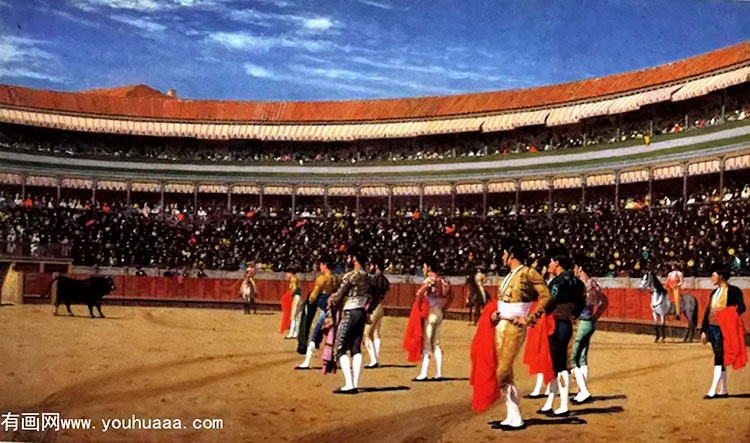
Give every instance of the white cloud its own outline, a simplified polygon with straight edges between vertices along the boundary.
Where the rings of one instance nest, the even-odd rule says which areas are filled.
[[[23,67],[9,68],[0,67],[0,78],[25,78],[43,80],[47,80],[56,83],[62,84],[67,83],[67,80],[63,78],[47,74],[37,71],[33,71]]]
[[[378,89],[359,84],[351,84],[347,83],[341,79],[334,81],[328,78],[323,78],[307,75],[301,75],[285,73],[281,74],[274,72],[264,67],[251,63],[244,63],[243,66],[247,75],[254,78],[277,82],[282,82],[286,84],[292,84],[318,88],[326,91],[335,92],[346,91],[359,94],[363,94],[376,95],[382,91]]]
[[[372,0],[356,0],[360,3],[374,7],[382,9],[390,10],[394,9],[394,6],[390,4],[384,2],[380,2]]]
[[[2,66],[0,66],[0,78],[25,78],[46,80],[58,83],[64,83],[67,81],[59,76],[46,73],[45,71],[56,58],[53,54],[39,47],[49,42],[22,37],[12,36],[0,36],[0,60],[2,60]]]
[[[273,19],[276,14],[270,14],[251,9],[242,9],[240,10],[231,10],[227,12],[227,16],[231,19],[235,21],[260,25],[269,26],[271,19]]]
[[[279,8],[284,8],[292,5],[292,3],[288,1],[282,0],[255,0],[256,3],[269,4],[273,5]]]
[[[451,94],[460,92],[459,90],[428,84],[421,83],[414,81],[404,80],[398,77],[375,74],[370,74],[352,70],[339,68],[315,68],[304,65],[297,64],[289,66],[292,70],[299,73],[305,77],[314,76],[336,81],[336,85],[340,80],[382,85],[378,91],[382,93],[386,90],[392,90],[395,92],[394,88],[405,88],[414,91],[414,93],[445,94]],[[396,95],[402,95],[400,90]]]
[[[446,68],[442,66],[426,64],[416,65],[400,60],[394,60],[383,62],[366,58],[366,57],[357,56],[350,58],[352,62],[382,69],[391,69],[408,71],[437,76],[442,78],[456,80],[489,81],[499,81],[508,80],[505,78],[488,74],[481,74],[473,70],[457,70]],[[493,71],[497,68],[491,68]]]
[[[54,58],[52,54],[36,46],[45,42],[33,39],[13,36],[0,36],[0,59],[6,63],[23,62],[35,62],[39,61],[50,60]]]
[[[164,25],[144,18],[140,18],[120,15],[114,15],[109,18],[118,22],[130,25],[145,31],[154,33],[163,31],[168,28]]]
[[[12,6],[8,3],[4,1],[0,0],[0,7],[9,7]]]
[[[232,20],[244,23],[249,23],[270,28],[277,28],[281,25],[286,25],[292,27],[299,27],[307,30],[320,31],[327,31],[335,27],[341,27],[341,25],[334,22],[331,18],[320,16],[315,16],[287,13],[267,12],[259,11],[255,9],[233,9],[226,12],[226,16]]]
[[[320,77],[324,77],[332,79],[338,79],[362,81],[381,82],[386,80],[384,77],[366,74],[359,72],[337,68],[315,68],[302,65],[292,65],[290,69],[308,75],[312,74]]]
[[[136,11],[149,12],[171,10],[180,8],[193,9],[211,9],[222,5],[228,0],[72,0],[72,4],[79,9],[91,12],[107,8],[112,9],[122,9]]]
[[[301,39],[293,37],[281,36],[267,36],[257,35],[245,32],[213,32],[208,35],[209,39],[231,49],[242,50],[253,52],[265,52],[275,48],[291,48],[304,49],[313,52],[323,51],[332,47],[331,43],[323,40],[307,39]]]
[[[143,11],[154,11],[163,9],[172,5],[172,1],[165,1],[161,2],[156,0],[73,0],[73,5],[78,8],[87,11],[95,11],[102,8],[121,9],[125,9]]]
[[[242,66],[245,68],[245,72],[252,77],[259,78],[273,78],[272,72],[265,68],[261,66],[250,63],[246,63]]]
[[[330,19],[323,17],[318,18],[308,19],[304,20],[304,26],[309,29],[316,30],[326,30],[332,28],[333,24]]]
[[[44,8],[40,8],[39,11],[56,15],[64,19],[74,23],[89,27],[98,28],[102,26],[100,23],[80,17],[74,15],[68,12],[59,10]]]

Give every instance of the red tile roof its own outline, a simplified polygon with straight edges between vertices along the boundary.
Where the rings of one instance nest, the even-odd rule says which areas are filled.
[[[331,122],[417,119],[500,112],[515,109],[532,108],[582,100],[589,100],[669,83],[748,63],[750,59],[750,42],[744,42],[716,51],[653,68],[562,84],[526,89],[419,98],[314,102],[274,102],[240,101],[186,100],[172,98],[144,85],[76,92],[63,92],[32,89],[8,85],[0,85],[0,105],[57,112],[90,114],[160,120],[259,122]]]

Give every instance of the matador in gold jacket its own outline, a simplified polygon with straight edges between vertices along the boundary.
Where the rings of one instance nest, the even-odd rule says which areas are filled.
[[[513,364],[523,345],[526,334],[526,326],[534,323],[544,312],[551,299],[549,290],[542,277],[537,271],[522,264],[526,257],[526,252],[520,244],[512,243],[505,248],[502,263],[510,269],[510,273],[501,281],[498,294],[497,308],[490,318],[495,327],[495,345],[497,366],[496,370],[498,385],[505,396],[507,412],[506,418],[500,425],[509,430],[522,428],[524,424],[520,408],[519,394],[513,379]],[[534,300],[538,302],[534,311],[529,311]]]

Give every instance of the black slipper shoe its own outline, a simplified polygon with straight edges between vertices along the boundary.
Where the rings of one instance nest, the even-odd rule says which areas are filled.
[[[340,388],[333,391],[334,394],[337,394],[350,395],[359,393],[357,388],[354,388],[346,390]]]
[[[527,426],[525,422],[523,424],[519,426],[501,425],[498,427],[503,431],[517,431],[526,429]]]

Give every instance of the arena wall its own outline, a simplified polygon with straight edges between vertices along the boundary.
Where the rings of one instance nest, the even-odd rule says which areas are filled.
[[[239,307],[242,303],[238,295],[240,284],[240,279],[214,278],[188,278],[117,275],[115,279],[116,288],[107,298],[107,302],[119,304],[149,304],[187,306]],[[631,287],[614,287],[604,287],[609,300],[609,306],[602,319],[615,323],[626,323],[649,324],[652,320],[650,305],[650,292]],[[385,306],[390,314],[407,314],[411,306],[419,283],[395,282],[386,297]],[[278,310],[280,306],[280,299],[287,287],[287,282],[281,279],[267,279],[259,278],[255,280],[258,290],[258,303],[262,309]],[[39,297],[47,288],[53,276],[47,273],[25,273],[23,281],[24,302],[43,302]],[[683,292],[696,296],[699,306],[698,316],[700,320],[706,307],[712,289],[705,284],[709,279],[694,279]],[[448,317],[462,318],[467,312],[464,302],[468,291],[467,286],[453,281],[454,297],[448,306]],[[302,280],[303,294],[312,291],[313,280]],[[746,329],[750,331],[750,316],[742,315]],[[497,285],[486,287],[493,297],[497,295]],[[607,283],[617,282],[624,286],[624,279],[607,279]],[[745,279],[738,279],[741,284],[745,286]],[[77,274],[81,279],[88,275]]]

